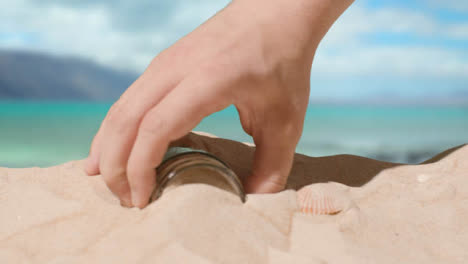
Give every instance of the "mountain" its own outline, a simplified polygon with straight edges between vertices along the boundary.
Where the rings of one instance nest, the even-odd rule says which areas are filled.
[[[61,57],[38,53],[18,51],[0,51],[0,99],[28,99],[51,100],[82,100],[105,101],[112,101],[118,98],[137,77],[137,75],[125,72],[117,71],[97,64],[93,62],[77,58]]]

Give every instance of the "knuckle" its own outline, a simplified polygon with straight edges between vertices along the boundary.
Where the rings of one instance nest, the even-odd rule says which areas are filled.
[[[167,125],[167,123],[164,118],[159,115],[148,115],[143,118],[139,128],[139,133],[146,135],[154,136],[159,135],[163,135],[166,129]]]
[[[298,139],[302,133],[303,127],[304,118],[301,112],[293,106],[286,106],[282,107],[278,107],[276,111],[269,111],[274,115],[268,117],[274,120],[272,125],[273,129],[277,131],[276,135],[280,137],[285,137],[289,139]]]
[[[155,72],[160,71],[166,69],[176,69],[178,58],[178,57],[182,57],[181,56],[180,52],[175,52],[171,49],[170,48],[162,51],[156,56],[152,59],[146,70],[146,72]],[[183,57],[184,61],[187,57]]]
[[[163,67],[164,63],[164,61],[166,61],[168,60],[165,60],[163,54],[161,54],[152,59],[152,60],[148,66],[145,71],[145,73],[150,74],[151,74],[156,71],[158,71]]]
[[[138,123],[138,117],[137,112],[133,111],[131,107],[127,107],[120,103],[115,103],[111,108],[106,119],[107,123],[114,129],[118,131],[123,131],[127,129],[132,127],[137,121]]]
[[[298,121],[294,116],[288,116],[290,117],[281,118],[273,122],[267,131],[263,132],[267,134],[265,136],[269,137],[269,135],[278,139],[283,142],[288,142],[293,139],[294,141],[298,140],[302,132],[303,127],[301,121]]]
[[[230,82],[238,78],[237,70],[235,67],[231,66],[232,62],[227,61],[223,59],[220,59],[216,61],[211,60],[203,62],[199,67],[197,72],[199,85],[204,86],[210,86],[208,87],[214,86],[222,82]]]
[[[282,131],[283,133],[283,135],[294,139],[299,136],[300,136],[301,133],[303,128],[301,123],[293,120],[291,120],[284,123]]]
[[[109,110],[106,118],[109,123],[114,124],[118,121],[121,116],[121,114],[123,111],[122,107],[123,108],[122,104],[117,101],[117,102],[113,104]]]

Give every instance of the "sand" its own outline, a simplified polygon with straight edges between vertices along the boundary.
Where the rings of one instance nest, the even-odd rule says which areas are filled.
[[[248,263],[468,263],[468,145],[447,151],[422,165],[406,165],[387,163],[349,155],[315,158],[297,154],[286,191],[275,194],[249,195],[245,204],[232,194],[207,185],[188,185],[172,190],[143,210],[123,208],[106,187],[100,176],[89,177],[84,174],[82,161],[73,161],[56,167],[17,169],[0,168],[0,263]],[[213,152],[229,163],[236,173],[245,178],[250,168],[254,148],[237,142],[200,135],[191,134],[174,145],[204,149]],[[320,182],[325,186],[340,186],[341,195],[346,194],[349,206],[335,215],[313,215],[300,213],[296,190],[304,186]]]

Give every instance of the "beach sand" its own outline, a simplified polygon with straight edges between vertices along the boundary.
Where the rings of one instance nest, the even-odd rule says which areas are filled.
[[[56,167],[17,169],[0,168],[0,263],[266,263],[468,263],[468,144],[441,154],[422,165],[406,165],[389,163],[348,155],[315,158],[297,154],[286,191],[275,194],[249,195],[245,204],[232,194],[207,185],[188,185],[174,189],[144,209],[124,208],[106,187],[100,176],[90,177],[85,175],[82,161],[73,161]],[[253,147],[233,141],[193,133],[173,144],[207,150],[225,160],[241,178],[246,177],[252,165]],[[302,213],[296,190],[314,183],[310,188],[322,188],[329,197],[339,197],[344,204],[338,213],[331,215],[315,215]]]

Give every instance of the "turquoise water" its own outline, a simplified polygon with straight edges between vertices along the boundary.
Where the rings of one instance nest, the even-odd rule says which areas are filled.
[[[308,110],[302,138],[297,148],[298,152],[314,156],[341,154],[354,154],[388,161],[416,163],[424,160],[448,148],[468,142],[468,107],[398,107],[352,106],[312,106]],[[89,103],[23,102],[0,102],[0,166],[15,167],[48,166],[86,157],[92,139],[111,104]],[[251,141],[250,137],[243,132],[236,111],[233,107],[229,108],[204,119],[197,129],[215,134],[219,136],[241,141]]]

